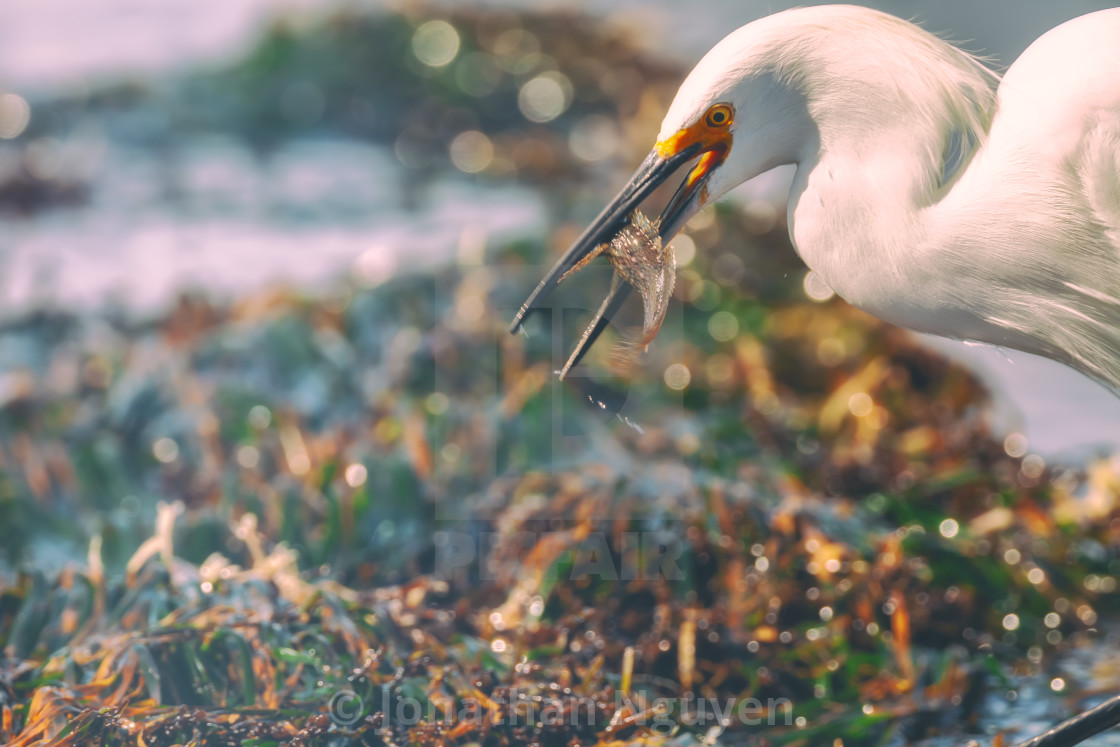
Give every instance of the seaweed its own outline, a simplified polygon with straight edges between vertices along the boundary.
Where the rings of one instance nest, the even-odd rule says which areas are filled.
[[[1054,719],[1092,695],[1093,684],[1059,668],[1062,659],[1101,639],[1117,618],[1120,530],[1116,464],[1103,459],[1079,468],[1047,463],[1018,435],[991,431],[988,394],[974,376],[895,329],[805,287],[806,271],[789,248],[780,221],[722,208],[702,213],[685,230],[696,251],[679,253],[673,296],[658,337],[622,376],[602,342],[563,383],[552,374],[603,292],[590,268],[561,285],[551,331],[510,337],[505,326],[551,242],[484,242],[482,256],[373,280],[358,273],[317,291],[275,290],[222,300],[187,294],[158,316],[38,309],[0,322],[0,741],[13,744],[198,745],[482,744],[487,745],[892,744],[938,737],[995,739],[1011,720],[990,714],[1042,677]],[[495,152],[475,178],[540,180],[558,205],[548,235],[563,236],[591,163],[572,154],[567,132],[593,116],[649,129],[650,97],[666,96],[677,72],[579,17],[456,12],[442,15],[340,12],[305,28],[278,23],[242,63],[182,79],[175,95],[139,88],[90,94],[90,108],[162,107],[177,127],[239,131],[255,148],[318,127],[392,143],[407,166],[417,151],[445,153],[465,127],[487,132]],[[534,76],[560,71],[579,93],[558,118],[526,126],[517,91]],[[457,28],[462,55],[446,66],[428,67],[408,45],[431,20]],[[283,118],[284,93],[295,78],[322,95],[316,120]],[[460,65],[485,65],[502,69],[485,95],[464,90]],[[189,117],[168,100],[218,102]],[[176,131],[151,127],[153,144]],[[358,101],[379,102],[375,120]]]

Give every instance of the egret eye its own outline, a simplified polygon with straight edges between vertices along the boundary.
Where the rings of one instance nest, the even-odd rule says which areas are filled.
[[[706,124],[710,127],[715,128],[723,128],[727,126],[731,123],[733,116],[733,111],[730,106],[723,104],[718,104],[711,107],[705,115]]]

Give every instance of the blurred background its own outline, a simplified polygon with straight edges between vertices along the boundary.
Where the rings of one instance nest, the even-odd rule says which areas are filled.
[[[904,744],[946,733],[1031,735],[1120,687],[1116,621],[1120,619],[1120,400],[1068,369],[1022,354],[916,337],[854,311],[814,280],[790,249],[784,217],[790,169],[769,172],[696,217],[673,244],[680,270],[667,321],[645,357],[620,366],[623,323],[603,336],[578,377],[554,376],[608,287],[604,261],[554,293],[559,305],[513,337],[505,329],[526,294],[647,153],[677,87],[696,60],[730,30],[794,2],[312,2],[308,0],[4,0],[0,9],[0,713],[0,741],[59,733],[69,719],[103,726],[104,706],[125,709],[151,745],[190,741],[200,722],[228,739],[313,740],[357,723],[319,720],[339,689],[501,697],[511,681],[539,700],[575,689],[614,719],[613,691],[789,699],[798,720],[766,734],[772,743]],[[1049,27],[1106,5],[1101,2],[876,3],[988,58],[1000,70]],[[682,576],[620,579],[573,571],[588,536],[624,560],[634,532],[679,543]],[[618,733],[539,733],[531,724],[486,744],[590,744]],[[398,743],[431,738],[426,726],[381,719],[370,700],[358,728],[391,728]],[[446,553],[457,536],[478,554],[449,574]],[[673,747],[698,744],[703,730],[683,731]],[[625,738],[659,736],[637,725]]]
[[[236,3],[10,0],[0,22],[0,86],[6,92],[0,121],[0,309],[10,314],[44,302],[85,308],[107,304],[143,311],[167,307],[184,287],[220,296],[279,283],[309,286],[348,271],[391,274],[397,266],[447,261],[466,230],[503,239],[541,234],[562,208],[517,159],[469,133],[550,127],[581,172],[586,195],[562,217],[578,222],[591,216],[647,148],[659,113],[655,104],[618,91],[616,100],[580,108],[592,96],[555,71],[536,39],[510,37],[496,54],[468,49],[452,34],[417,41],[412,58],[379,70],[367,68],[378,55],[354,39],[344,55],[332,56],[330,34],[321,34],[323,47],[284,54],[282,34],[322,23],[333,12],[408,12],[409,3],[332,3],[268,0]],[[1120,401],[1077,374],[1030,356],[933,340],[929,344],[973,367],[992,383],[1003,429],[1022,431],[1045,454],[1079,457],[1120,445]],[[447,9],[483,14],[504,9],[576,11],[631,39],[682,74],[724,34],[752,19],[794,3],[710,2],[697,9],[672,2],[509,2],[446,4]],[[1105,2],[883,3],[871,5],[915,21],[1004,67],[1040,34],[1067,19],[1106,6]],[[769,200],[782,218],[788,169],[760,178],[733,197],[738,203]],[[445,73],[450,90],[438,122],[420,101],[416,88]],[[456,95],[488,108],[486,122],[465,115],[456,121]],[[501,92],[512,85],[525,94],[502,102],[513,111],[497,112]],[[602,118],[608,102],[621,117]]]

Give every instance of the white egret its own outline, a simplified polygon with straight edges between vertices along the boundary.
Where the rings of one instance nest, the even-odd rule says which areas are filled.
[[[660,231],[666,244],[700,208],[752,177],[781,164],[796,165],[788,206],[789,237],[805,263],[845,300],[885,320],[917,331],[1004,346],[1049,357],[1074,367],[1120,393],[1120,27],[1120,8],[1075,18],[1040,37],[1000,79],[973,56],[904,20],[860,6],[821,6],[785,11],[753,22],[728,35],[701,60],[682,85],[665,118],[656,145],[629,182],[536,288],[513,323],[514,330],[569,269],[618,230],[641,201],[681,166],[698,158],[661,216]]]

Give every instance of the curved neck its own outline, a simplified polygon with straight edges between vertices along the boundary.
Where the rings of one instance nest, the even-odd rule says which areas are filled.
[[[1016,163],[1002,156],[1002,140],[976,147],[952,178],[929,188],[927,175],[915,167],[914,142],[901,146],[890,142],[874,152],[852,155],[851,148],[821,152],[818,158],[800,161],[791,189],[789,208],[790,236],[800,256],[842,299],[886,321],[920,332],[1011,347],[1062,359],[1060,347],[1040,333],[1038,308],[1020,308],[1025,299],[1058,298],[1085,289],[1062,283],[1068,279],[1057,266],[1037,266],[1039,258],[1053,253],[1021,250],[1047,244],[1060,247],[1069,239],[1057,234],[1058,221],[1038,220],[1054,200],[1053,195],[1039,203],[1038,196],[1046,194],[1026,172],[1007,173]],[[1051,309],[1057,319],[1077,303],[1073,301]],[[1008,194],[1007,184],[1020,184],[1023,194]],[[1072,278],[1078,286],[1093,286],[1091,279]],[[1079,244],[1091,247],[1093,237],[1083,237]]]
[[[934,86],[912,79],[909,86],[855,79],[821,81],[816,72],[828,66],[808,68],[815,72],[803,80],[809,115],[819,133],[819,146],[799,158],[789,202],[789,234],[802,259],[847,301],[887,321],[922,331],[944,334],[950,329],[965,335],[987,332],[982,312],[963,303],[945,272],[945,251],[954,241],[947,233],[953,229],[936,212],[940,204],[978,163],[996,108],[992,79],[963,63],[924,71],[925,76],[949,78],[951,72],[970,85]],[[946,55],[965,55],[945,44]]]
[[[854,305],[903,325],[905,320],[888,317],[896,316],[898,291],[920,268],[915,267],[915,248],[931,245],[930,227],[923,218],[924,177],[912,169],[913,156],[904,149],[885,148],[871,154],[847,150],[822,152],[815,160],[799,163],[791,188],[788,218],[791,239],[800,256],[834,291]]]

